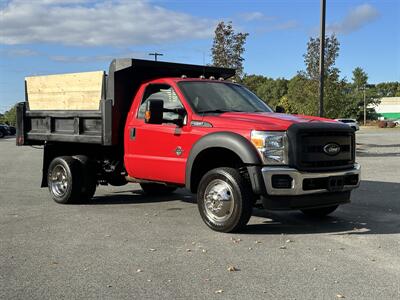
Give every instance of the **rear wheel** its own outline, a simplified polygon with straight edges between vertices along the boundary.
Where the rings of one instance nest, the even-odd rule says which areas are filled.
[[[146,194],[151,195],[168,195],[174,192],[177,188],[173,186],[168,186],[163,184],[151,183],[141,183],[140,185],[142,189]]]
[[[73,203],[79,201],[81,197],[82,185],[82,170],[81,163],[77,160],[71,157],[67,156],[57,157],[50,163],[48,171],[48,187],[51,195],[54,201],[58,203],[64,204],[68,204]]]
[[[198,208],[201,216],[206,225],[215,231],[226,232],[232,232],[237,231],[244,227],[250,219],[252,212],[252,196],[250,188],[247,181],[242,177],[238,170],[231,168],[216,168],[206,173],[201,180],[199,185],[197,198]]]
[[[300,210],[306,215],[310,217],[317,218],[321,218],[326,216],[335,211],[338,207],[338,205],[333,205],[335,206],[321,207],[323,208],[305,209]]]
[[[3,138],[5,136],[3,132],[0,130],[0,138]]]

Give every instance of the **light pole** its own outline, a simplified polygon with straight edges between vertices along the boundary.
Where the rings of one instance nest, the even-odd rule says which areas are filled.
[[[156,61],[157,61],[157,57],[160,56],[164,56],[162,55],[164,54],[155,52],[153,53],[149,53],[150,56],[154,56],[155,60]]]
[[[323,102],[324,92],[324,59],[325,37],[325,27],[326,5],[326,0],[321,0],[321,11],[320,32],[320,51],[319,72],[319,116],[323,118],[324,112]]]

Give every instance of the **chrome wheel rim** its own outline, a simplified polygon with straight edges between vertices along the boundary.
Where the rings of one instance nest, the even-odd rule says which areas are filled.
[[[50,174],[49,179],[50,186],[52,193],[58,197],[62,197],[66,192],[68,189],[68,185],[67,172],[64,166],[61,165],[57,165]]]
[[[228,183],[224,181],[219,179],[215,179],[209,183],[207,187],[203,198],[205,210],[205,213],[208,219],[216,223],[222,223],[229,219],[233,212],[234,206],[234,201],[235,201],[232,188]]]

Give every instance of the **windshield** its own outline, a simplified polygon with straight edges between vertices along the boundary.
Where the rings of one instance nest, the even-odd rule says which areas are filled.
[[[178,85],[182,91],[189,103],[196,113],[212,113],[235,112],[272,112],[272,109],[268,107],[265,103],[254,94],[247,89],[239,85],[226,82],[215,82],[183,81],[178,83]]]

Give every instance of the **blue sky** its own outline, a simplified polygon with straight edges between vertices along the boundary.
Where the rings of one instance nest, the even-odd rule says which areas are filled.
[[[249,74],[260,74],[275,78],[280,77],[291,78],[299,70],[304,69],[303,57],[309,37],[318,35],[320,4],[319,0],[180,0],[123,0],[119,1],[97,0],[0,0],[0,112],[24,98],[24,76],[98,70],[107,70],[112,57],[132,57],[149,59],[148,53],[156,51],[163,53],[162,60],[200,64],[209,63],[214,28],[218,21],[233,21],[235,30],[249,33],[245,56],[245,72]],[[359,65],[368,73],[370,83],[389,81],[400,81],[400,0],[361,1],[353,0],[327,0],[327,31],[336,33],[341,44],[340,55],[336,63],[345,78],[351,79],[351,71]]]

